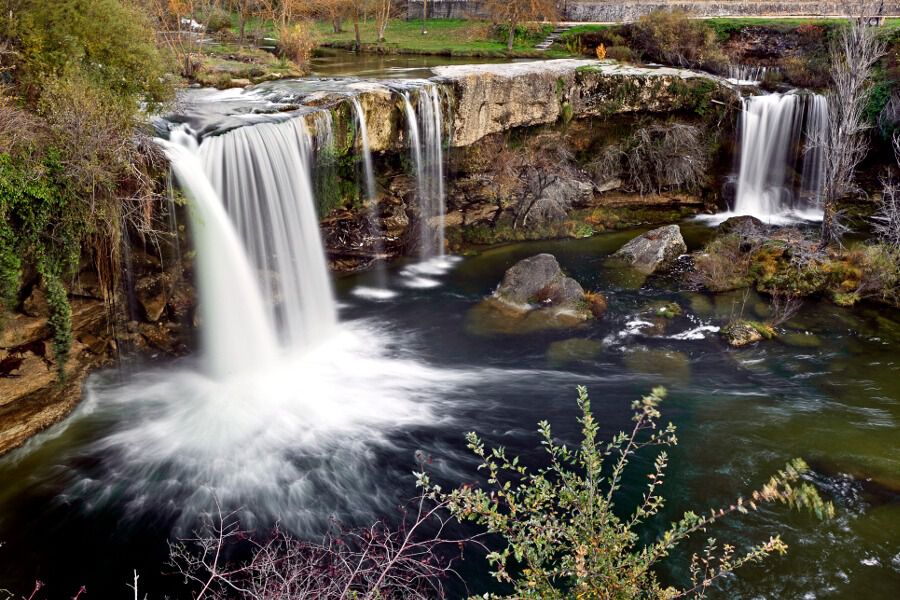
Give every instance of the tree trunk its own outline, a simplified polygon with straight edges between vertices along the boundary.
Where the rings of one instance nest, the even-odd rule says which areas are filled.
[[[354,22],[355,42],[355,50],[360,53],[361,50],[361,39],[360,28],[358,20]]]
[[[837,216],[833,200],[826,200],[823,209],[823,218],[821,234],[823,248],[840,243],[840,241],[837,230],[837,224],[836,222]]]
[[[335,34],[342,33],[342,19],[339,15],[332,18],[333,31]]]
[[[512,51],[514,46],[516,23],[512,19],[509,23],[509,28],[507,42],[507,50]]]

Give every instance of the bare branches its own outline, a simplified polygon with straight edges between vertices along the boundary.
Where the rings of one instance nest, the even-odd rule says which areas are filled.
[[[841,30],[831,46],[831,70],[832,86],[827,94],[828,112],[827,128],[814,143],[822,148],[825,166],[824,189],[824,216],[822,232],[823,244],[838,243],[842,235],[836,203],[856,190],[854,179],[855,170],[868,151],[869,143],[865,133],[869,127],[864,116],[872,85],[872,70],[885,51],[884,42],[879,38],[877,29],[868,25],[867,20],[859,18]]]
[[[395,529],[380,521],[362,529],[345,529],[334,523],[334,529],[317,542],[297,539],[276,527],[266,539],[257,540],[241,529],[234,514],[220,514],[192,538],[170,546],[170,563],[190,582],[198,588],[197,599],[237,598],[259,600],[291,600],[297,598],[316,600],[359,598],[374,600],[444,598],[443,580],[454,573],[452,558],[446,558],[450,548],[456,549],[472,542],[479,544],[476,537],[458,539],[446,534],[449,518],[446,514],[446,502],[435,502],[432,495],[422,495],[412,503],[412,510],[404,511],[400,526]],[[238,542],[251,545],[250,558],[237,566],[223,564],[221,557],[226,548]]]

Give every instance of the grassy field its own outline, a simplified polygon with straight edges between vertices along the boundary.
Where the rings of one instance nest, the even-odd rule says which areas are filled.
[[[533,47],[548,34],[552,26],[544,26],[526,35],[517,36],[513,51],[508,54],[505,42],[492,28],[490,24],[485,22],[461,20],[432,20],[427,22],[427,34],[422,34],[422,21],[394,20],[389,23],[383,44],[377,44],[377,34],[374,21],[360,23],[360,36],[365,50],[385,52],[453,55],[458,56],[544,56]],[[329,23],[316,23],[322,45],[348,47],[354,43],[355,37],[352,23],[346,22],[342,33],[334,34]]]

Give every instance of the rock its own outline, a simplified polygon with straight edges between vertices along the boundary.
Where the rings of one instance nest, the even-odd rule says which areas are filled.
[[[765,232],[768,227],[759,219],[749,215],[731,217],[720,224],[717,229],[717,234],[724,235],[734,233],[741,235],[745,237],[751,234],[761,234]]]
[[[621,188],[623,184],[622,179],[618,178],[613,178],[608,180],[597,183],[596,182],[594,186],[594,190],[598,193],[603,193]]]
[[[721,329],[720,334],[728,344],[734,347],[743,347],[762,340],[763,339],[771,339],[775,334],[771,327],[762,323],[742,320],[737,320],[727,325]]]
[[[499,287],[492,296],[484,300],[471,310],[467,318],[467,330],[475,334],[521,334],[544,330],[574,327],[593,318],[593,310],[600,311],[604,302],[598,299],[589,300],[580,284],[563,273],[555,257],[549,254],[541,254],[520,261],[507,270]]]
[[[632,240],[626,244],[614,254],[613,258],[623,260],[636,270],[644,274],[651,274],[662,268],[669,266],[681,255],[687,252],[687,247],[682,236],[678,225],[668,225],[648,232]]]
[[[32,317],[46,317],[49,313],[45,292],[39,286],[35,286],[30,294],[23,303],[22,308],[22,312],[26,315]]]
[[[606,298],[601,292],[585,292],[585,299],[593,316],[599,319],[605,314],[608,308],[608,303]]]
[[[593,185],[570,177],[559,176],[542,190],[541,196],[528,207],[527,213],[521,217],[524,224],[531,228],[540,227],[565,220],[568,216],[569,211],[576,205],[584,205],[593,198]]]
[[[156,273],[140,279],[135,283],[135,297],[143,309],[145,318],[150,322],[158,322],[167,307],[170,286],[170,277],[165,273]]]
[[[668,382],[673,380],[683,382],[689,380],[691,373],[689,357],[684,352],[638,346],[628,349],[624,357],[625,366],[630,370],[635,372],[663,376]]]
[[[235,88],[243,88],[252,85],[251,79],[241,78],[234,78],[229,81],[228,87]]]
[[[810,333],[804,333],[796,332],[794,333],[783,334],[778,336],[778,341],[786,345],[794,348],[809,349],[814,349],[822,346],[822,339],[815,335]]]
[[[589,360],[597,356],[602,351],[603,347],[602,342],[595,340],[579,338],[572,338],[570,339],[554,342],[549,346],[546,355],[549,362],[554,365],[559,366],[574,362],[579,362]]]
[[[564,275],[556,258],[550,254],[540,254],[520,261],[507,270],[501,283],[494,295],[498,299],[517,304],[535,304],[561,306],[584,300],[584,291],[578,282]]]

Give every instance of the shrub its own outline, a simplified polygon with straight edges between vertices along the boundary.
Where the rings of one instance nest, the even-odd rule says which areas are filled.
[[[601,45],[598,45],[595,52],[596,56],[599,60],[604,60],[607,56],[606,48],[603,44],[599,44]]]
[[[306,67],[313,51],[318,45],[318,40],[313,26],[307,22],[299,22],[282,27],[279,31],[278,45],[281,56],[290,60],[302,68]]]
[[[606,48],[606,58],[616,60],[622,62],[628,62],[633,60],[634,54],[630,48],[626,46],[613,46]]]
[[[601,184],[614,178],[623,177],[627,188],[639,193],[659,193],[665,190],[695,190],[702,186],[708,160],[701,130],[696,126],[678,123],[658,125],[650,125],[637,129],[634,134],[619,144],[608,146],[589,166],[597,183]]]
[[[210,33],[216,33],[229,30],[232,25],[231,15],[226,11],[219,9],[212,9],[204,20],[206,27],[206,31]]]
[[[115,0],[20,0],[18,19],[13,22],[12,33],[20,49],[16,73],[18,83],[27,91],[30,98],[37,98],[47,77],[65,77],[67,73],[78,72],[113,93],[134,102],[140,100],[159,102],[170,98],[172,90],[166,82],[166,66],[156,46],[153,30],[144,13],[132,3]]]
[[[632,27],[632,39],[634,46],[653,60],[675,66],[696,68],[701,67],[711,68],[724,61],[725,57],[720,49],[715,31],[703,21],[690,18],[687,12],[676,10],[660,10],[641,17]]]
[[[634,425],[631,431],[617,434],[610,443],[601,443],[585,387],[578,387],[578,405],[581,411],[581,443],[574,449],[557,442],[546,420],[538,426],[548,466],[533,471],[516,457],[508,457],[503,447],[488,449],[475,432],[467,435],[468,447],[481,462],[479,469],[486,474],[488,489],[469,484],[446,493],[432,484],[424,473],[417,474],[419,485],[430,491],[433,498],[446,503],[451,513],[461,521],[472,521],[484,527],[489,534],[503,540],[503,548],[487,554],[494,578],[514,587],[510,598],[559,599],[575,597],[596,599],[702,597],[716,581],[744,565],[787,550],[783,541],[777,535],[738,554],[733,546],[709,538],[703,556],[693,555],[690,567],[690,584],[685,590],[661,585],[653,569],[681,543],[726,517],[758,510],[764,504],[782,503],[794,508],[805,508],[821,517],[834,515],[832,504],[824,502],[814,488],[800,479],[809,468],[799,459],[790,462],[760,489],[726,507],[701,515],[688,511],[654,540],[643,544],[642,526],[659,512],[665,501],[659,491],[665,479],[669,456],[661,449],[655,458],[643,496],[627,513],[621,491],[624,473],[640,448],[665,448],[678,443],[672,423],[661,428],[659,407],[666,393],[661,387],[632,404]]]

